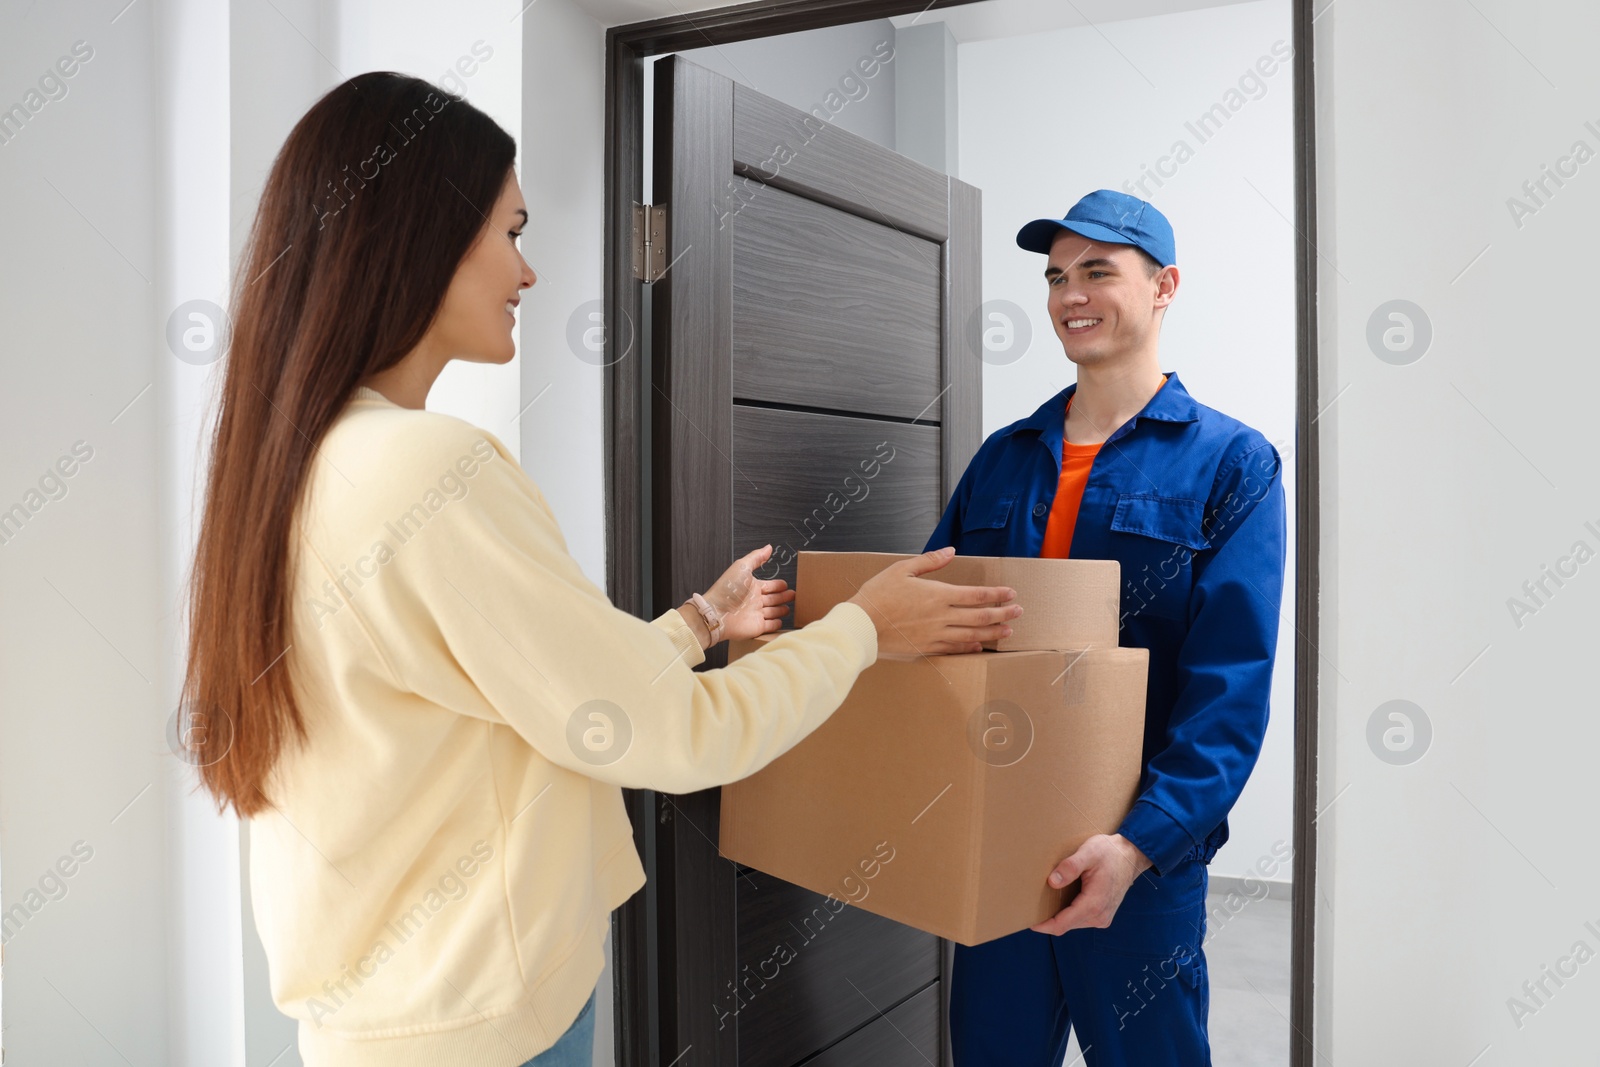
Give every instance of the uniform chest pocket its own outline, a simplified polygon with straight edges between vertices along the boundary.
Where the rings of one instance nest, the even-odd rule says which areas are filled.
[[[1017,495],[1013,493],[995,497],[978,497],[973,499],[963,513],[958,551],[965,555],[1001,555],[1006,542],[1007,528]]]
[[[1192,566],[1195,555],[1211,547],[1202,529],[1205,501],[1152,494],[1120,494],[1109,528],[1113,531],[1114,553],[1122,564],[1122,609],[1126,617],[1146,613],[1167,619],[1186,620],[1192,583]]]
[[[1011,494],[986,499],[974,499],[963,516],[962,528],[963,532],[985,529],[999,529],[1006,525],[1017,494]]]

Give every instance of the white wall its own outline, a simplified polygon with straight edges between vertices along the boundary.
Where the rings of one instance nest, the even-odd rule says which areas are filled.
[[[159,96],[160,162],[157,184],[161,233],[155,309],[162,328],[173,309],[197,298],[224,305],[230,279],[230,147],[216,132],[229,127],[230,13],[227,6],[198,0],[168,0],[156,7],[156,44]],[[249,919],[242,906],[237,821],[219,817],[209,797],[193,788],[194,778],[185,764],[170,759],[169,870],[172,881],[167,894],[169,1063],[184,1064],[247,1063],[243,1009],[245,986],[239,951]],[[161,630],[172,702],[182,677],[186,627],[182,596],[200,516],[199,488],[205,455],[200,445],[204,404],[223,364],[192,365],[177,358],[163,342],[155,352],[165,468],[156,478],[162,489],[162,573],[167,610]]]
[[[341,0],[325,7],[335,22],[334,49],[323,49],[338,66],[336,82],[368,70],[392,70],[424,78],[463,96],[521,142],[523,28],[516,16],[525,1],[491,0],[444,4],[429,0]],[[428,409],[448,412],[493,432],[516,456],[522,448],[516,422],[521,374],[520,354],[506,365],[451,363],[440,376],[429,396]],[[524,160],[520,149],[516,165],[520,175]]]
[[[522,15],[523,64],[522,188],[532,215],[520,245],[541,280],[522,297],[523,348],[519,429],[522,465],[544,493],[561,526],[569,549],[591,580],[606,588],[604,485],[604,370],[590,344],[602,293],[604,240],[604,33],[600,26],[570,0],[541,0]],[[607,968],[598,983],[594,1064],[614,1063],[611,947],[607,941]]]
[[[169,1023],[169,820],[175,790],[163,734],[172,690],[164,634],[168,611],[163,484],[164,383],[156,293],[172,284],[159,259],[163,135],[156,118],[166,86],[155,43],[156,4],[139,5],[115,20],[104,4],[8,4],[0,40],[0,109],[16,105],[78,40],[94,52],[64,83],[66,95],[44,102],[17,136],[0,146],[0,322],[5,324],[0,350],[0,509],[22,503],[31,517],[0,549],[0,891],[5,910],[20,905],[31,913],[5,937],[4,1043],[8,1063],[173,1062]],[[47,500],[40,480],[79,440],[94,453]],[[93,858],[76,863],[71,850],[78,841]]]
[[[1260,57],[1290,52],[1291,33],[1287,0],[1257,2],[958,45],[960,178],[983,189],[984,301],[1007,301],[1025,311],[1032,342],[993,352],[983,370],[984,434],[1026,415],[1076,378],[1045,313],[1044,257],[1017,248],[1014,234],[1029,219],[1062,216],[1080,196],[1100,187],[1131,191],[1153,202],[1174,224],[1180,291],[1166,314],[1161,341],[1162,369],[1177,371],[1194,397],[1255,427],[1283,454],[1289,506],[1289,554],[1268,732],[1260,760],[1230,819],[1231,838],[1210,865],[1213,874],[1244,876],[1280,842],[1293,843],[1293,459],[1295,376],[1294,229],[1278,212],[1293,217],[1292,70],[1285,64],[1235,99],[1225,96]],[[1238,100],[1237,109],[1204,141],[1186,127],[1213,103]],[[1194,153],[1183,164],[1162,164],[1173,177],[1136,184],[1181,139]],[[1281,866],[1273,877],[1287,881],[1290,871]]]
[[[570,550],[591,580],[605,589],[604,465],[604,370],[590,344],[597,343],[598,309],[603,292],[604,214],[604,30],[570,0],[541,0],[523,14],[523,113],[520,178],[531,216],[520,245],[540,281],[524,294],[520,316],[524,348],[519,409],[530,404],[518,420],[524,468],[540,486],[560,522]]]
[[[679,53],[691,61],[801,110],[822,115],[839,127],[892,149],[895,138],[895,73],[890,64],[870,79],[861,77],[856,61],[874,58],[874,48],[895,42],[895,28],[884,19],[689,50]]]
[[[1507,1065],[1545,1067],[1594,1061],[1600,965],[1592,960],[1533,1000],[1520,988],[1585,942],[1585,959],[1600,951],[1600,858],[1593,846],[1595,760],[1600,748],[1593,667],[1600,609],[1600,562],[1580,567],[1518,626],[1507,603],[1581,541],[1600,551],[1600,479],[1595,470],[1593,292],[1597,278],[1591,237],[1600,230],[1600,80],[1591,52],[1600,34],[1600,8],[1570,0],[1372,3],[1341,0],[1316,21],[1321,354],[1323,558],[1318,952],[1318,1049],[1331,1062]],[[1419,304],[1432,326],[1432,346],[1408,366],[1380,360],[1366,338],[1373,313],[1394,298]],[[1374,711],[1393,698],[1415,702],[1431,722],[1432,740],[1409,766],[1383,762],[1367,741]],[[1535,205],[1521,188],[1582,141],[1589,161]],[[1507,201],[1515,196],[1538,210],[1517,224]],[[1512,996],[1534,1011],[1513,1020]]]
[[[959,111],[957,43],[946,22],[930,21],[923,24],[898,27],[895,32],[895,134],[893,146],[897,152],[939,172],[952,176],[959,172]]]

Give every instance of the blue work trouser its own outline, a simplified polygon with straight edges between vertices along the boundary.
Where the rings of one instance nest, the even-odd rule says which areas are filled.
[[[1076,1032],[1085,1067],[1210,1067],[1207,1025],[1209,990],[1204,952],[1207,873],[1204,864],[1186,859],[1162,877],[1149,870],[1135,880],[1107,929],[1076,929],[1055,937],[1026,930],[972,947],[956,946],[951,991],[950,1024],[955,1067],[1061,1067],[1070,1030]]]

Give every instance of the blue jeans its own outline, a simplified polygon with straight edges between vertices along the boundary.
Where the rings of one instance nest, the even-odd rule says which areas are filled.
[[[591,1067],[593,1060],[595,995],[592,991],[588,1000],[574,1021],[553,1046],[527,1061],[521,1067]]]
[[[1070,1028],[1076,1031],[1085,1067],[1207,1067],[1211,1062],[1207,1030],[1209,987],[1204,951],[1208,873],[1203,865],[1189,858],[1160,878],[1148,870],[1134,881],[1108,929],[1077,929],[1055,937],[1026,930],[979,945],[955,947],[949,1019],[955,1067],[1060,1067]]]

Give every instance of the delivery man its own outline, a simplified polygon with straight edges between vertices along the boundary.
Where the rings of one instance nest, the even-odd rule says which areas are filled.
[[[1078,380],[1026,417],[990,435],[969,464],[925,549],[954,545],[960,554],[1119,560],[1122,576],[1120,645],[1150,650],[1141,791],[1115,834],[1093,836],[1044,876],[1056,888],[1081,879],[1081,890],[1066,908],[1040,926],[955,952],[949,1016],[956,1067],[1060,1067],[1070,1029],[1075,1029],[1088,1067],[1194,1067],[1210,1063],[1207,1029],[1209,992],[1204,953],[1206,865],[1228,836],[1226,818],[1256,762],[1266,728],[1285,562],[1286,522],[1280,456],[1261,433],[1193,399],[1174,373],[1162,373],[1157,348],[1161,321],[1179,286],[1172,227],[1152,204],[1121,192],[1099,190],[1084,197],[1062,218],[1031,221],[1016,236],[1020,248],[1047,256],[1048,313]],[[1037,803],[1071,803],[1072,782],[1062,782]]]

